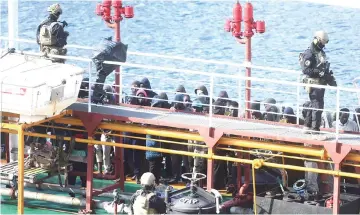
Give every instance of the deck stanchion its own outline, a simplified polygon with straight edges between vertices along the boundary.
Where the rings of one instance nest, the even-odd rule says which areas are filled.
[[[120,81],[119,88],[119,98],[120,104],[123,100],[123,74],[124,73],[120,72],[120,78],[119,83]]]
[[[336,142],[338,142],[339,138],[339,122],[340,106],[340,92],[338,87],[336,90]]]
[[[340,204],[340,181],[341,177],[337,175],[335,175],[334,178],[334,184],[333,189],[334,187],[333,196],[333,214],[335,215],[339,214]],[[334,168],[335,171],[340,171],[340,163],[335,163]]]
[[[207,190],[210,191],[213,187],[214,177],[214,160],[211,158],[207,159]],[[208,147],[208,155],[211,157],[214,155],[214,148],[216,147]]]
[[[92,79],[91,73],[92,67],[92,63],[90,60],[88,67],[89,72],[89,76],[88,91],[88,112],[91,112],[92,107],[91,100],[92,100],[91,95],[91,77]]]
[[[17,133],[18,141],[18,190],[17,188],[18,196],[18,214],[24,214],[24,150],[25,146],[24,141],[24,127],[23,125],[19,125],[17,130],[18,134]]]
[[[242,93],[242,80],[240,79],[238,79],[238,117],[240,118],[242,117],[240,113],[241,113],[242,108],[243,108],[242,104],[241,100],[242,101],[241,97]],[[241,74],[241,69],[239,69],[239,74]]]
[[[125,181],[124,164],[124,148],[118,148],[120,149],[119,152],[120,153],[119,156],[119,161],[118,159],[119,165],[119,175],[120,179],[119,181],[120,185],[119,186],[122,191],[125,191],[125,184],[124,186]],[[120,143],[123,143],[123,139],[125,139],[123,137],[119,137]]]
[[[251,166],[252,168],[252,178],[253,184],[252,182],[253,186],[253,207],[254,211],[253,209],[255,215],[259,214],[257,212],[256,192],[256,183],[254,183],[256,180],[256,174],[255,169],[257,169],[262,166],[255,166],[261,164],[261,161],[259,160],[254,160]]]
[[[9,40],[9,48],[12,48],[19,49],[19,43],[15,42],[18,37],[18,10],[19,12],[18,5],[19,0],[8,0],[8,37],[12,40]]]
[[[86,207],[85,212],[87,213],[92,211],[92,206],[91,208],[92,203],[93,189],[93,180],[94,162],[94,147],[93,143],[89,142],[88,145],[87,150],[88,148],[87,161],[87,168],[86,195]],[[91,140],[93,139],[90,133],[87,134],[89,135],[88,139]]]
[[[210,99],[209,114],[210,118],[209,116],[209,126],[211,129],[212,125],[213,111],[213,96],[214,90],[213,92],[214,84],[214,78],[212,74],[210,77]]]
[[[115,96],[115,100],[116,104],[120,104],[121,103],[120,94],[121,74],[121,68],[119,67],[117,67],[115,71],[115,86],[116,84],[115,91],[116,95]],[[115,22],[115,38],[117,42],[120,42],[121,40],[120,23],[120,21],[116,21],[118,22]]]
[[[296,124],[298,125],[301,123],[299,122],[300,116],[300,102],[299,104],[300,100],[300,87],[298,84],[297,89],[297,95],[296,93],[297,97],[296,110],[296,121],[297,119]],[[301,76],[299,75],[297,79],[297,82],[300,83],[300,80]]]
[[[8,133],[4,133],[6,132],[2,133],[5,135],[5,147],[6,151],[5,149],[6,156],[5,154],[6,158],[6,162],[9,163],[10,161],[10,147],[9,149],[10,143],[9,145],[10,137],[9,139],[10,134]],[[6,119],[10,118],[8,117],[4,118]],[[1,131],[1,127],[0,129]]]

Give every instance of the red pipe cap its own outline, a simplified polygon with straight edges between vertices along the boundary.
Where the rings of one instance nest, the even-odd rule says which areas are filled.
[[[103,4],[101,4],[105,7],[111,7],[111,0],[103,0]]]
[[[134,10],[133,6],[126,6],[125,9],[124,14],[125,18],[133,18],[134,16]]]
[[[122,6],[122,1],[120,0],[112,0],[112,6],[115,7],[121,8]]]
[[[256,32],[259,33],[264,33],[265,31],[265,22],[263,21],[257,21],[256,24]]]

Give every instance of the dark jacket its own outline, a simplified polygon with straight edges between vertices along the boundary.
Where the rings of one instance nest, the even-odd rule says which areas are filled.
[[[67,45],[67,38],[69,34],[68,32],[64,31],[64,25],[61,25],[63,26],[59,28],[54,30],[53,34],[56,35],[57,35],[57,44],[54,46],[59,47],[65,47],[63,46]],[[57,22],[57,17],[51,14],[50,14],[47,19],[42,22],[37,28],[36,36],[37,42],[37,44],[41,45],[40,44],[40,31],[42,26],[44,25],[48,25],[54,22]]]
[[[319,59],[317,59],[316,54],[320,52],[325,53],[321,50],[317,50],[315,46],[312,43],[311,46],[307,49],[304,52],[301,56],[300,59],[300,65],[302,69],[303,74],[304,74],[311,78],[320,78],[319,74],[321,71],[321,69],[319,67],[318,69]]]
[[[158,94],[156,93],[155,92],[150,89],[152,89],[151,87],[150,80],[149,82],[148,78],[143,78],[140,82],[140,87],[145,89],[145,91],[146,91],[149,98],[153,98],[156,95]]]
[[[217,115],[224,115],[225,113],[226,107],[229,100],[228,99],[228,95],[226,91],[221,91],[218,96],[219,98],[213,103],[214,107],[213,109],[213,113]]]

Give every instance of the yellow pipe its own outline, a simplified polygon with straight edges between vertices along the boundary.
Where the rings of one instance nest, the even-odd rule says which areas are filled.
[[[180,139],[189,140],[204,141],[204,139],[199,135],[197,133],[185,132],[176,131],[168,129],[154,128],[137,125],[122,123],[100,123],[98,127],[98,128],[111,130],[116,131],[124,132],[128,132],[140,134],[146,134],[165,137]],[[58,123],[65,124],[69,124],[77,126],[84,126],[81,120],[72,118],[63,118],[59,119],[56,119],[55,122]]]
[[[18,140],[18,214],[24,214],[24,147],[25,149],[24,141],[24,125],[19,125],[17,126],[18,136],[17,134]]]
[[[318,149],[300,146],[269,143],[252,140],[245,140],[232,138],[222,137],[218,142],[218,144],[229,145],[241,147],[252,148],[265,149],[275,151],[284,152],[292,154],[300,154],[310,156],[319,157],[325,160],[329,157],[325,149]],[[155,128],[144,127],[137,125],[121,123],[114,124],[110,123],[100,123],[98,128],[107,129],[116,131],[127,132],[142,134],[147,134],[165,137],[188,140],[205,141],[202,137],[196,133],[192,133],[183,131],[178,131]],[[79,126],[84,126],[80,119],[73,118],[63,118],[55,120],[55,122],[65,124],[69,124]],[[350,153],[344,160],[348,160],[360,162],[360,156],[354,153]]]
[[[107,135],[113,136],[124,137],[126,137],[136,139],[157,141],[167,143],[171,143],[183,145],[193,146],[204,147],[208,147],[205,145],[200,145],[188,143],[173,141],[156,139],[139,137],[134,136],[115,134],[111,133]],[[326,160],[315,159],[304,157],[291,156],[282,154],[273,154],[270,156],[281,157],[282,157],[282,163],[285,164],[284,157],[294,159],[312,161],[314,162],[318,162],[333,163],[332,161]],[[243,150],[231,148],[215,147],[218,149],[226,150],[231,151],[235,151],[253,154],[255,154],[256,153],[250,150]],[[38,126],[50,128],[59,129],[64,129],[64,127],[56,126],[42,125],[38,125]],[[82,129],[69,128],[65,128],[68,130],[84,132],[86,132],[86,130]],[[268,155],[270,154],[260,152],[256,152],[257,154]],[[360,166],[360,165],[353,165],[345,163],[343,163],[343,165],[356,166]],[[102,132],[94,132],[97,134],[102,134]]]
[[[44,119],[33,123],[27,125],[27,128],[38,125],[44,123],[58,119],[59,119],[65,116],[66,115],[72,114],[72,111],[70,110],[64,110],[64,111],[60,113],[57,115],[50,117]]]
[[[153,151],[172,154],[177,154],[181,155],[201,157],[209,159],[215,159],[229,161],[238,162],[246,164],[253,164],[252,160],[243,159],[226,157],[214,155],[194,153],[176,150],[164,149],[160,148],[156,148],[141,146],[131,145],[119,143],[105,142],[94,140],[89,140],[85,139],[75,138],[75,141],[79,143],[95,144],[111,146],[126,148],[133,149]],[[290,165],[286,165],[266,162],[259,160],[260,164],[257,165],[262,165],[270,167],[282,169],[281,168],[296,170],[299,171],[305,171],[323,174],[327,174],[344,177],[359,178],[360,180],[360,174],[350,173],[338,171],[320,169],[312,168],[308,168]],[[55,135],[51,135],[35,133],[25,132],[26,135],[38,137],[50,138],[55,139],[56,137]],[[65,140],[70,140],[70,137],[64,137]]]
[[[19,133],[15,130],[3,128],[1,128],[1,132],[12,134],[17,134]]]
[[[274,168],[279,168],[279,169],[283,168],[288,169],[299,171],[307,172],[311,172],[323,174],[327,174],[344,177],[356,178],[360,178],[360,174],[350,173],[338,171],[320,169],[312,168],[308,168],[290,165],[286,165],[266,162],[263,162],[262,165]],[[215,159],[228,161],[244,163],[245,164],[252,164],[252,161],[250,160],[241,159],[237,158],[224,157],[216,155],[213,155],[212,158]]]
[[[257,215],[257,211],[256,198],[256,182],[255,184],[256,180],[255,171],[255,166],[253,162],[252,169],[252,180],[253,184],[252,182],[253,186],[253,202],[254,214]]]
[[[1,112],[1,115],[4,117],[9,117],[18,118],[21,116],[18,114],[7,112]]]
[[[220,144],[251,148],[268,149],[268,150],[279,151],[296,154],[300,154],[325,158],[327,157],[325,151],[325,150],[314,149],[298,146],[292,146],[275,144],[263,142],[252,140],[243,140],[231,138],[222,137],[218,143]],[[143,127],[138,125],[134,125],[122,123],[113,124],[111,123],[100,123],[98,127],[102,129],[107,129],[117,131],[128,132],[142,134],[147,134],[159,136],[179,139],[200,141],[204,141],[204,138],[199,135],[200,134],[194,133],[177,131],[155,128]],[[72,118],[62,118],[55,120],[55,122],[65,124],[69,124],[79,126],[83,126],[83,124],[80,120]]]
[[[4,129],[9,129],[17,131],[19,127],[19,125],[17,124],[3,123],[1,123],[1,128]]]
[[[299,146],[292,146],[275,144],[269,143],[265,143],[256,141],[242,140],[231,138],[221,138],[219,142],[226,145],[241,146],[251,148],[258,148],[284,152],[314,156],[318,156],[324,160],[327,156],[326,150],[321,149],[321,150]],[[160,136],[156,129],[148,128],[143,128],[138,126],[125,124],[115,124],[101,123],[99,127],[101,128],[120,131],[130,132],[144,134],[150,134]],[[162,130],[162,135],[166,137],[171,137],[181,139],[200,140],[201,142],[202,138],[198,135],[193,133],[183,132],[168,130]],[[79,126],[83,126],[82,122],[77,119],[61,118],[61,119],[54,120],[58,123],[70,124]],[[344,160],[360,162],[360,156],[354,153],[350,153]],[[16,131],[13,131],[4,129],[3,132],[16,133]],[[171,135],[175,133],[177,135]],[[28,133],[25,134],[28,135]]]
[[[108,135],[112,136],[125,137],[136,139],[147,140],[151,140],[166,143],[171,143],[183,145],[192,146],[197,146],[206,148],[208,146],[204,145],[200,145],[175,141],[164,140],[148,138],[138,137],[134,136],[124,135],[109,133]],[[304,160],[318,162],[334,163],[331,161],[325,160],[315,159],[304,157],[291,156],[280,154],[273,154],[269,155],[268,153],[256,152],[256,155],[257,154],[268,155],[274,157],[282,157],[282,161],[284,165],[285,164],[284,157],[294,159]],[[215,149],[219,149],[231,151],[235,151],[253,154],[255,154],[255,152],[254,152],[250,150],[243,150],[232,148],[215,147],[217,148]],[[38,126],[49,128],[60,129],[64,129],[64,127],[59,126],[39,125]],[[65,129],[67,130],[85,132],[87,131],[83,129],[67,128]],[[102,134],[102,132],[95,132],[95,134]]]
[[[219,144],[245,147],[250,148],[257,148],[270,150],[290,153],[293,154],[300,154],[319,157],[322,159],[327,159],[328,155],[324,149],[319,149],[311,148],[300,146],[294,146],[284,145],[262,142],[251,140],[245,140],[230,138],[224,138],[224,137],[219,140]],[[146,127],[144,127],[133,125],[117,123],[119,124],[100,123],[99,128],[108,129],[118,131],[146,134],[175,138],[179,139],[192,140],[203,141],[203,139],[200,135],[193,133],[187,132],[183,132],[163,129],[159,131],[157,127],[157,129]],[[80,126],[84,126],[80,120],[72,118],[62,118],[60,119],[56,119],[55,122],[65,124],[70,124]],[[346,160],[360,162],[360,156],[354,153],[350,153],[345,159]]]
[[[359,153],[349,153],[345,158],[344,160],[351,161],[353,161],[360,162],[360,157]]]
[[[184,155],[189,156],[193,156],[207,158],[211,158],[206,154],[201,154],[190,152],[175,150],[159,148],[155,148],[143,146],[125,144],[121,143],[104,142],[95,140],[91,140],[78,138],[75,138],[75,142],[95,145],[96,144],[110,146],[125,148],[143,150],[153,151],[165,153],[174,154]],[[37,133],[25,132],[24,131],[25,135],[31,136],[47,138],[56,139],[56,135],[50,135]],[[69,141],[72,139],[69,137],[64,137],[64,140]]]
[[[281,144],[274,144],[265,142],[255,141],[244,140],[232,138],[222,138],[219,140],[219,144],[242,147],[250,148],[267,149],[267,150],[283,152],[295,154],[300,154],[319,157],[323,159],[327,159],[327,154],[325,150],[321,150],[310,148],[298,146],[294,146],[294,145],[290,146]]]
[[[239,162],[246,164],[252,164],[251,160],[235,158],[225,157],[215,155],[203,154],[194,153],[182,151],[172,150],[169,149],[155,148],[140,146],[108,142],[104,142],[93,140],[82,139],[76,138],[75,141],[79,143],[96,144],[111,146],[127,148],[133,149],[144,150],[154,151],[159,152],[172,154],[176,154],[190,156],[195,156],[199,157],[215,159],[228,161]],[[349,173],[338,171],[309,168],[301,167],[289,165],[277,164],[273,163],[263,162],[263,165],[266,166],[276,168],[282,168],[295,170],[300,171],[305,171],[318,173],[323,174],[329,174],[337,176],[346,177],[356,178],[360,178],[360,174]],[[56,137],[55,135],[51,135],[43,134],[36,133],[24,132],[25,135],[39,137],[50,138],[55,139]],[[63,138],[68,141],[71,139],[68,137]]]
[[[55,116],[50,117],[43,120],[38,121],[34,123],[28,124],[22,124],[22,129],[28,128],[36,125],[39,124],[43,123],[57,119],[58,119],[64,116],[72,113],[71,110],[67,110]],[[18,128],[19,124],[15,123],[14,124],[10,123],[1,123],[1,128],[6,129],[18,130]]]
[[[232,148],[228,148],[218,147],[215,149],[220,149],[230,151],[240,152],[252,154],[258,154],[267,155],[273,157],[282,157],[283,161],[282,161],[284,165],[285,163],[284,158],[288,158],[300,160],[303,160],[317,162],[329,163],[333,163],[332,161],[328,160],[324,160],[311,158],[303,157],[293,156],[281,154],[271,154],[259,152],[256,153],[250,150],[244,150]]]
[[[166,143],[172,143],[182,145],[191,146],[195,146],[205,148],[207,148],[207,146],[205,145],[192,144],[187,142],[183,142],[166,140],[149,138],[140,137],[134,136],[117,134],[113,133],[110,133],[106,135],[120,137],[125,137],[134,139],[147,140],[151,140]],[[64,129],[64,127],[57,126],[39,125],[38,126],[42,127],[58,129]],[[86,130],[82,129],[66,128],[66,130],[84,132],[86,132]],[[103,132],[93,132],[96,134],[103,134]]]

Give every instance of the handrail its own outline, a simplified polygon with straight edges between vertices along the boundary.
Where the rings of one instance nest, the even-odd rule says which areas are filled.
[[[256,69],[261,69],[269,71],[274,71],[278,72],[291,73],[299,74],[299,71],[287,69],[259,66],[253,65],[249,62],[242,63],[242,64],[225,61],[209,60],[200,59],[196,58],[188,58],[180,56],[173,56],[157,54],[150,53],[136,52],[128,51],[127,53],[131,55],[145,56],[150,57],[157,57],[166,59],[181,60],[193,62],[197,62],[211,64],[225,65],[244,68],[248,67]],[[22,42],[35,44],[37,43],[33,40],[21,39],[13,39],[6,37],[0,37],[0,40],[4,40]],[[66,45],[66,47],[67,47],[90,50],[96,50],[92,47],[87,46],[71,45]]]
[[[117,65],[125,67],[140,68],[149,70],[156,70],[162,72],[176,72],[182,74],[184,73],[189,74],[200,75],[204,77],[208,77],[210,85],[210,92],[211,94],[207,97],[213,98],[214,78],[227,78],[236,81],[242,81],[249,80],[257,82],[267,83],[271,83],[289,86],[297,87],[297,103],[298,103],[296,108],[297,112],[297,122],[299,122],[299,111],[301,108],[299,104],[300,96],[299,98],[300,91],[300,87],[305,87],[310,85],[305,83],[293,82],[282,80],[276,80],[272,79],[270,80],[265,78],[249,77],[218,73],[203,71],[177,68],[162,66],[148,65],[136,63],[105,61],[105,64]],[[360,93],[360,89],[355,89],[340,87],[334,87],[330,86],[318,85],[311,84],[312,87],[334,90],[336,90],[336,95],[338,99],[340,91]],[[48,55],[49,57],[72,60],[80,61],[89,63],[89,77],[91,77],[91,63],[93,61],[89,58],[70,56]],[[19,54],[38,56],[43,56],[43,54],[27,51],[15,51]],[[237,66],[243,66],[262,69],[269,67],[256,66],[245,63],[243,64],[237,64]],[[209,126],[213,125],[212,124],[212,108],[210,108]],[[339,132],[338,123],[336,123],[336,138],[338,139]],[[334,112],[339,113],[340,109],[340,105],[338,103]],[[120,95],[122,95],[123,89],[124,86],[122,84],[119,86],[121,90]],[[89,100],[88,105],[89,106],[88,111],[91,111],[91,100]],[[209,106],[213,107],[212,98]],[[241,100],[246,103],[253,101],[248,101]],[[337,114],[337,121],[339,120],[339,114]],[[274,114],[284,115],[285,114],[279,113]],[[279,68],[271,68],[275,70]],[[339,98],[336,102],[340,102]],[[308,109],[313,109],[311,108],[305,108]],[[90,88],[90,82],[89,85]]]
[[[286,81],[281,81],[265,79],[263,78],[249,77],[233,75],[217,73],[194,70],[182,69],[178,69],[169,67],[145,65],[132,63],[126,63],[110,61],[105,61],[102,63],[107,64],[128,67],[157,70],[164,71],[181,72],[199,75],[209,76],[213,75],[214,77],[223,78],[229,78],[239,80],[248,80],[262,82],[280,84],[284,84],[292,86],[297,86],[304,87],[309,86],[317,88],[337,90],[338,89],[343,91],[359,93],[360,89],[354,89],[341,87],[337,87],[313,84],[297,83]],[[91,60],[90,58],[67,56],[55,55],[49,54],[48,56],[50,57],[62,59],[82,61],[83,62],[90,62]],[[26,51],[16,51],[16,53],[28,55],[43,56],[43,55],[38,53]]]

